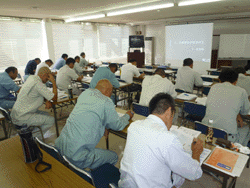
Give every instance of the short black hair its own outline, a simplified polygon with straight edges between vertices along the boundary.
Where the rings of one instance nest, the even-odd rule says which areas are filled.
[[[228,69],[223,69],[219,76],[219,78],[221,82],[225,82],[227,81],[231,83],[235,83],[233,82],[237,81],[238,77],[238,73],[234,70],[230,68],[226,68]]]
[[[244,74],[246,73],[246,69],[245,71],[244,67],[237,67],[233,69],[239,74],[241,73]]]
[[[80,55],[80,56],[84,56],[85,54],[83,51]]]
[[[46,63],[49,62],[52,64],[53,64],[53,61],[50,59],[45,60]]]
[[[64,58],[68,58],[68,55],[66,54],[62,54],[61,58],[62,56],[63,60]]]
[[[189,66],[193,64],[193,60],[190,58],[186,58],[185,60],[184,58],[183,65],[184,66]]]
[[[135,62],[137,62],[136,59],[130,59],[128,62],[130,63]]]
[[[75,56],[76,57],[73,59],[77,60],[75,59],[80,59],[80,57],[79,56]]]
[[[149,105],[149,113],[151,114],[156,113],[154,114],[159,114],[159,115],[164,113],[170,106],[171,108],[171,112],[174,113],[175,111],[175,102],[173,98],[169,94],[165,93],[162,92],[157,94],[150,100]]]
[[[118,70],[118,67],[116,63],[110,63],[109,66],[109,68],[116,68],[115,72],[116,71]]]
[[[11,72],[14,74],[17,69],[16,67],[12,66],[10,68],[9,66],[6,70],[5,68],[5,72],[9,74]]]
[[[37,61],[41,62],[40,58],[35,58],[35,61]]]
[[[71,63],[75,64],[75,60],[74,59],[70,57],[70,59],[69,57],[66,61],[66,64],[69,65]]]
[[[165,76],[165,72],[164,69],[160,68],[157,68],[154,74],[157,74],[161,76]]]

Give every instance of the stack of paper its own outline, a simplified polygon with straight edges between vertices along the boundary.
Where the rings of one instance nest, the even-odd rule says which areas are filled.
[[[57,89],[58,99],[67,98],[68,96],[68,94],[64,91],[60,91],[62,90]],[[48,88],[47,86],[47,89],[51,91],[52,92],[53,92],[53,88]]]
[[[194,101],[198,103],[196,104],[200,104],[205,106],[206,105],[207,97],[201,97],[203,98],[198,98]]]
[[[214,83],[213,82],[209,82],[203,81],[203,86],[210,86]]]
[[[193,94],[183,93],[179,95],[178,94],[177,99],[186,100],[192,100],[198,97],[196,96],[198,95]]]

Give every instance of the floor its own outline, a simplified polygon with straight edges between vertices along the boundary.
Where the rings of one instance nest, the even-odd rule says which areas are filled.
[[[222,185],[211,176],[203,172],[203,176],[199,179],[195,181],[190,181],[186,180],[184,184],[180,187],[183,188],[218,188]],[[124,148],[126,143],[126,140],[119,137],[110,133],[109,137],[110,149],[111,150],[116,152],[119,157],[119,160],[115,167],[120,167],[120,161],[122,157]],[[250,187],[250,182],[249,178],[250,172],[250,168],[245,168],[240,178],[237,179],[236,188],[245,188]],[[45,135],[45,139],[46,143],[54,145],[54,144],[56,137],[56,133],[54,125]],[[58,111],[58,116],[63,117],[68,117],[73,108],[72,106],[67,106],[69,107],[64,107],[61,112],[59,108]],[[106,143],[104,137],[100,140],[100,141],[97,146],[99,148],[106,149]],[[61,131],[66,122],[66,118],[58,122],[59,126],[59,130]],[[53,114],[51,110],[45,110],[42,106],[40,110],[44,110],[49,112],[53,117]],[[181,120],[179,117],[175,122],[175,124],[180,124]],[[0,136],[3,136],[3,132],[0,127]],[[16,135],[14,131],[12,135]],[[188,125],[192,127],[192,124]]]

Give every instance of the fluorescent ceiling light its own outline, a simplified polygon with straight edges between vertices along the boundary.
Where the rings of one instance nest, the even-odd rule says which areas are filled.
[[[185,6],[198,4],[207,3],[220,1],[222,0],[192,0],[194,1],[189,1],[181,2],[177,5],[179,6]]]
[[[111,16],[120,15],[133,13],[146,11],[160,9],[172,7],[174,6],[174,3],[168,3],[166,4],[160,4],[156,5],[148,6],[137,8],[133,8],[124,10],[116,11],[108,13],[107,12],[107,16]]]
[[[65,19],[65,22],[72,22],[77,21],[88,20],[101,18],[105,17],[105,14],[95,14],[97,15],[93,15],[87,16],[77,17]]]

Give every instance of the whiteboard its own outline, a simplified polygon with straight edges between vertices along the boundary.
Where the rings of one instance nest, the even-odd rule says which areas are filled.
[[[219,54],[219,58],[250,58],[250,34],[224,34],[220,35]]]

